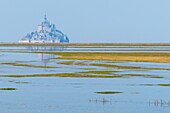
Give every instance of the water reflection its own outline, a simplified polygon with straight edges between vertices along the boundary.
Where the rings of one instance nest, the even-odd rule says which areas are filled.
[[[95,104],[99,103],[102,103],[104,105],[109,103],[112,104],[112,99],[108,99],[104,98],[100,99],[95,98],[97,99],[89,99],[89,102],[92,103],[97,103]]]
[[[50,54],[46,54],[40,53],[42,54],[38,54],[38,60],[43,62],[47,62],[50,61],[50,60],[55,58],[55,55]]]
[[[89,103],[100,104],[104,105],[102,106],[107,105],[112,105],[114,102],[114,104],[117,103],[122,103],[131,104],[129,103],[138,104],[145,104],[149,106],[150,107],[154,106],[154,107],[169,108],[170,108],[170,101],[168,101],[160,99],[161,100],[157,99],[153,100],[154,101],[144,102],[139,102],[135,101],[137,102],[133,101],[114,101],[110,98],[111,99],[105,98],[100,99],[94,98],[96,99],[89,99]]]
[[[43,54],[38,54],[38,60],[43,63],[43,66],[45,67],[49,66],[48,65],[51,61],[51,60],[55,58],[55,55],[49,54],[45,54],[41,53]]]
[[[170,107],[170,101],[166,101],[161,99],[162,100],[160,100],[157,99],[153,101],[149,101],[149,106],[154,105],[152,106],[159,107]]]
[[[90,51],[107,52],[140,52],[138,51],[143,52],[168,52],[169,54],[170,46],[141,46],[140,47],[136,46],[132,47],[126,46],[119,46],[121,47],[117,46],[103,47],[99,47],[83,46],[82,47],[76,46],[77,47],[71,46],[23,46],[19,47],[15,46],[14,47],[8,46],[1,46],[0,49],[0,51],[10,50],[10,51],[14,50],[18,50],[23,51],[21,50],[37,51],[37,52],[40,51]]]
[[[26,47],[26,49],[33,52],[46,51],[62,51],[67,47],[61,46],[30,46]]]

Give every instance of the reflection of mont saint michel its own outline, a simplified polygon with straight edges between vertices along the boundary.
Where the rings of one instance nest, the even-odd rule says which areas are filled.
[[[37,31],[33,32],[32,32],[28,34],[19,41],[21,43],[69,43],[69,40],[67,36],[60,31],[56,29],[55,25],[54,24],[50,24],[50,23],[47,19],[46,15],[45,15],[44,19],[44,23],[43,21],[39,26],[38,24],[38,28]]]

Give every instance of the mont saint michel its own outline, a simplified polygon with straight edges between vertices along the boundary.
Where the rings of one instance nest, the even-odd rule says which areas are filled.
[[[50,23],[47,18],[45,14],[44,18],[44,22],[42,22],[42,23],[38,25],[37,31],[29,33],[24,37],[20,40],[19,39],[19,43],[69,43],[69,38],[64,34],[60,31],[56,29],[55,25]]]

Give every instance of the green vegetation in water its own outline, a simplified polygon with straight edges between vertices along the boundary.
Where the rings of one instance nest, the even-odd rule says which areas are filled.
[[[166,53],[150,52],[36,52],[39,53],[43,53],[57,55],[61,57],[57,58],[58,59],[64,59],[81,60],[93,60],[110,61],[121,61],[138,62],[157,62],[166,63],[170,62],[170,53]]]
[[[106,75],[96,75],[89,73],[61,73],[59,74],[40,74],[30,75],[33,76],[43,76],[41,77],[46,76],[50,76],[63,77],[70,77],[83,78],[116,78],[121,76],[115,75],[110,76]]]
[[[50,66],[40,66],[27,64],[15,63],[9,62],[5,62],[0,64],[15,66],[19,66],[26,67],[39,68],[56,68],[58,67]]]
[[[101,70],[92,70],[94,71],[81,72],[79,73],[92,74],[103,74],[110,75],[114,72],[118,72],[117,71],[113,71]]]
[[[93,66],[98,66],[111,68],[124,69],[143,69],[143,68],[136,66],[122,66],[116,65],[106,64],[102,63],[104,64],[90,64]]]
[[[2,77],[18,77],[16,78],[23,77],[68,77],[83,78],[116,78],[131,77],[137,77],[152,78],[164,78],[160,76],[145,75],[139,74],[104,74],[107,72],[103,72],[103,74],[99,74],[87,72],[80,72],[78,73],[64,73],[48,74],[40,74],[24,75],[0,75]]]
[[[104,64],[90,64],[93,66],[97,66],[110,68],[123,69],[128,69],[141,70],[170,70],[170,68],[149,68],[137,66],[124,66],[116,65],[106,64],[102,63]]]
[[[128,77],[138,77],[151,78],[165,78],[163,76],[159,76],[151,75],[137,74],[124,74],[121,76]]]
[[[56,64],[60,64],[69,65],[73,65],[73,62],[75,61],[67,61],[63,62],[59,62]]]
[[[0,90],[16,90],[16,88],[0,88]]]
[[[102,92],[94,92],[97,94],[120,94],[124,92],[119,92],[109,91],[106,91]]]
[[[84,62],[71,61],[66,61],[64,62],[59,62],[58,64],[71,65],[76,65],[83,66],[87,66],[90,65]]]
[[[170,86],[170,84],[158,84],[158,86]]]
[[[170,68],[149,68],[137,66],[124,66],[120,65],[122,66],[118,65],[106,64],[105,63],[99,64],[88,64],[84,62],[79,62],[71,61],[68,61],[64,62],[59,62],[58,64],[70,65],[74,65],[87,66],[97,66],[109,68],[124,69],[129,69],[133,70],[131,69],[136,70],[170,70]]]
[[[170,84],[142,84],[140,85],[149,86],[162,86],[169,87],[170,85]]]
[[[96,71],[96,68],[79,68],[87,71]]]
[[[97,66],[109,68],[122,69],[129,69],[133,70],[131,69],[136,70],[140,70],[138,71],[143,70],[170,70],[170,68],[151,68],[136,66],[124,66],[120,65],[122,66],[118,65],[106,64],[105,63],[99,64],[88,64],[84,62],[80,62],[79,60],[79,62],[71,61],[67,61],[65,62],[59,62],[58,64],[70,65],[74,65],[89,66]]]
[[[156,86],[153,84],[140,84],[143,86]]]
[[[35,60],[23,61],[18,60],[14,62],[19,63],[28,63],[33,62],[37,62],[37,60]]]

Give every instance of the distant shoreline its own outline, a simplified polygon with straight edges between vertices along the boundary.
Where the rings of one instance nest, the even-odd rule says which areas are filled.
[[[170,46],[170,43],[41,43],[43,44],[37,43],[39,44],[31,43],[25,43],[27,44],[21,43],[0,43],[0,46],[60,46],[75,47],[107,47],[122,46],[138,46],[136,47],[140,46],[138,47],[143,46]]]

